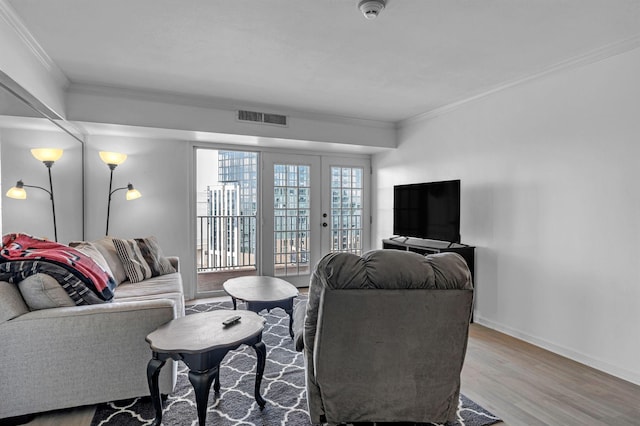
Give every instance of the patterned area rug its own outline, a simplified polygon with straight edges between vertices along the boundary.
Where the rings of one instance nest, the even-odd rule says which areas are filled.
[[[311,425],[307,412],[303,354],[295,351],[288,330],[289,318],[283,310],[277,308],[268,313],[264,310],[261,314],[266,318],[263,340],[267,348],[267,358],[262,385],[262,395],[268,402],[262,411],[255,402],[253,394],[256,360],[255,353],[252,348],[243,346],[227,355],[221,365],[220,375],[221,389],[217,396],[212,390],[209,397],[206,425],[225,425],[271,426],[280,425],[302,426]],[[152,425],[154,418],[154,411],[149,397],[100,404],[97,408],[91,426]],[[164,402],[163,425],[198,425],[193,389],[188,379],[188,369],[181,361],[178,366],[178,378],[175,390]],[[457,421],[450,426],[484,426],[496,423],[501,420],[461,394]],[[186,308],[187,314],[210,311],[217,309],[233,309],[230,301],[222,298],[220,302],[193,305]],[[296,304],[305,299],[297,298]]]

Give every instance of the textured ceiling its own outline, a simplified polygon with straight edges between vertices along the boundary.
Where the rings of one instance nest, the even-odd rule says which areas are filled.
[[[640,34],[640,1],[630,0],[390,0],[378,20],[366,21],[357,8],[357,0],[196,0],[187,2],[178,0],[13,0],[9,2],[34,37],[72,83],[130,88],[204,98],[223,105],[246,106],[258,105],[283,112],[298,111],[396,122],[430,111],[538,73],[621,42],[637,39]]]

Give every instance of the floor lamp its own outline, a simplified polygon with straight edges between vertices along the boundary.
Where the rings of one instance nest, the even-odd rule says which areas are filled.
[[[48,190],[45,188],[38,186],[24,184],[22,180],[19,180],[14,187],[10,188],[6,195],[11,198],[18,199],[27,199],[27,194],[23,187],[36,188],[41,189],[49,194],[52,206],[54,233],[54,240],[58,242],[57,234],[57,230],[54,195],[52,181],[51,168],[54,163],[61,158],[63,151],[62,149],[47,148],[39,148],[37,149],[31,149],[31,153],[35,158],[44,163],[48,170],[49,184],[50,189]]]
[[[137,189],[136,190],[130,182],[126,187],[117,188],[109,193],[109,197],[108,204],[107,214],[106,235],[108,235],[109,221],[109,217],[111,198],[112,194],[120,190],[127,189],[126,196],[127,201],[133,200],[141,197],[141,193]]]
[[[108,235],[110,212],[110,206],[113,193],[120,190],[127,189],[126,200],[133,200],[141,197],[141,193],[133,187],[133,186],[130,182],[126,187],[122,187],[112,190],[113,174],[114,169],[125,161],[128,155],[120,153],[101,151],[99,153],[100,157],[105,164],[107,164],[110,170],[110,178],[108,198],[106,228],[105,235]]]

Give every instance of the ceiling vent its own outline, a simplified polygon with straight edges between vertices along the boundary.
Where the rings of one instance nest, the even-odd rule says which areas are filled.
[[[287,126],[287,116],[283,115],[266,113],[251,111],[243,110],[239,110],[237,116],[239,121],[244,121],[256,123],[268,124],[282,126]]]

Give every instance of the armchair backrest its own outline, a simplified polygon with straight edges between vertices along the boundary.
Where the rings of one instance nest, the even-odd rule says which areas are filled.
[[[423,257],[415,253],[392,250],[376,250],[360,256],[344,253],[335,253],[325,256],[317,265],[311,280],[305,322],[304,341],[307,364],[307,394],[312,422],[392,422],[396,421],[441,422],[454,418],[458,403],[461,371],[465,355],[473,298],[473,290],[469,270],[463,258],[453,252]]]

